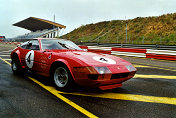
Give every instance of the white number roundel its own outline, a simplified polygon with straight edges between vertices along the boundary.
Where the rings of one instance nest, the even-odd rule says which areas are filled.
[[[28,67],[31,68],[33,67],[34,59],[34,51],[32,51],[34,50],[30,51],[26,54],[25,59],[25,61]]]
[[[94,56],[93,59],[100,62],[108,64],[116,64],[116,61],[109,58],[104,57]]]

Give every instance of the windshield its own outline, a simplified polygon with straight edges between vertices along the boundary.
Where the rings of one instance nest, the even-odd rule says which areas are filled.
[[[60,49],[66,49],[79,50],[83,50],[80,48],[74,43],[68,40],[64,40],[60,39],[61,40],[53,39],[49,40],[51,39],[43,39],[42,41],[41,39],[42,49],[45,50]]]

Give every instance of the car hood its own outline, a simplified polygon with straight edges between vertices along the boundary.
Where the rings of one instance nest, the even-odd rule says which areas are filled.
[[[123,59],[116,56],[109,55],[105,54],[101,54],[89,52],[83,51],[67,51],[65,52],[61,52],[64,53],[63,55],[76,61],[77,60],[79,60],[91,66],[106,66],[121,65],[128,65],[132,64]]]

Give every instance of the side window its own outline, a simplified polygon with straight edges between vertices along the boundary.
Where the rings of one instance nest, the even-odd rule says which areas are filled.
[[[20,47],[24,49],[26,49],[26,45],[27,47],[28,42],[24,42]]]
[[[31,49],[32,45],[32,43],[33,42],[29,41],[26,46],[26,49]]]
[[[29,41],[26,47],[26,49],[35,50],[40,50],[38,40],[32,40],[34,41]]]
[[[36,40],[32,41],[31,51],[32,50],[40,50],[39,47],[39,45],[38,40]]]

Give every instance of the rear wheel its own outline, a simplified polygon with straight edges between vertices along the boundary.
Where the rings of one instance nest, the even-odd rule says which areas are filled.
[[[55,67],[53,73],[52,74],[52,78],[54,83],[57,88],[62,89],[67,89],[71,87],[72,87],[73,84],[72,77],[69,70],[68,69],[68,68],[64,66],[59,66],[59,65]]]
[[[11,66],[11,68],[14,74],[18,74],[22,73],[22,70],[20,62],[18,57],[16,56],[15,55],[12,59]]]

